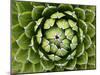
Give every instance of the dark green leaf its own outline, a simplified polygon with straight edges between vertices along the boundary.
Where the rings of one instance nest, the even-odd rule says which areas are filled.
[[[38,20],[42,15],[43,9],[44,11],[44,6],[35,6],[32,11],[32,19],[34,20]]]
[[[75,9],[75,13],[79,19],[85,20],[85,10],[84,10],[80,8],[75,8],[74,11]]]
[[[57,10],[58,9],[54,6],[49,6],[45,8],[42,13],[43,16],[47,17],[51,16],[51,14],[55,13]]]
[[[87,22],[91,22],[92,23],[94,19],[95,15],[95,13],[91,10],[87,9],[85,13],[86,14],[86,18],[85,21]]]
[[[11,50],[12,53],[12,59],[14,57],[19,47],[18,46],[16,42],[13,42],[12,45],[12,49],[11,47],[12,51]]]
[[[29,38],[33,38],[32,37],[34,33],[34,29],[35,23],[34,22],[30,22],[25,28],[24,26],[26,36]]]
[[[28,73],[33,72],[32,63],[28,62],[24,63],[23,62],[23,66],[21,72],[22,73]]]
[[[85,21],[80,19],[79,18],[78,25],[81,29],[82,29],[84,33],[87,33],[87,25]]]
[[[16,2],[16,6],[17,6],[18,13],[23,13],[24,12],[31,11],[32,10],[32,6],[31,6],[30,2]]]
[[[91,46],[92,42],[92,41],[89,35],[86,35],[84,39],[85,50],[86,49],[87,49]]]
[[[14,39],[18,39],[18,38],[24,31],[24,29],[23,28],[19,26],[19,24],[18,24],[14,26],[12,26],[12,37],[13,35]]]
[[[12,65],[11,63],[12,68],[12,72],[15,73],[17,73],[21,71],[22,65],[22,64],[14,60],[12,60]]]
[[[96,65],[96,57],[94,56],[90,57],[88,59],[88,65]]]
[[[91,38],[94,37],[95,33],[96,33],[95,30],[95,26],[93,24],[89,23],[87,23],[88,27],[88,29],[87,33]]]
[[[32,64],[34,65],[30,67],[33,67],[33,72],[43,72],[44,70],[41,64],[39,63],[35,64]]]
[[[31,63],[36,64],[40,62],[40,58],[39,54],[35,53],[32,49],[29,49],[28,54],[28,59]]]
[[[85,51],[87,52],[89,57],[94,56],[95,56],[96,52],[96,49],[94,44],[93,44],[89,47],[91,48],[89,48]]]
[[[85,51],[82,56],[81,54],[81,56],[77,58],[77,64],[80,65],[87,64],[88,62],[88,55]]]
[[[87,70],[87,64],[83,64],[81,65],[76,65],[77,70]]]
[[[76,56],[79,57],[83,54],[85,49],[84,48],[84,44],[82,43],[78,45],[76,49]]]
[[[78,19],[76,14],[74,13],[76,12],[66,11],[65,10],[65,14],[69,16],[67,17],[73,17],[71,18],[77,20]]]
[[[29,23],[30,22],[32,21],[31,14],[31,12],[25,12],[21,14],[19,14],[18,19],[20,26],[23,27],[27,26]]]
[[[17,17],[18,13],[16,12],[12,12],[12,25],[14,25],[18,24],[18,15]]]
[[[72,11],[73,10],[73,6],[69,4],[61,4],[58,6],[58,10],[63,12],[66,11]]]
[[[69,61],[65,68],[68,70],[73,70],[75,68],[77,60],[76,59],[75,57],[74,59],[70,60]]]
[[[41,64],[44,70],[52,70],[54,67],[54,63],[50,61],[42,60],[41,59]]]
[[[17,39],[19,40],[16,40],[16,41],[18,45],[21,49],[28,49],[29,47],[30,42],[31,44],[31,40],[29,38],[28,39],[24,33]]]
[[[17,52],[15,58],[18,62],[25,63],[27,61],[28,55],[28,50],[24,50],[21,49],[17,50]]]

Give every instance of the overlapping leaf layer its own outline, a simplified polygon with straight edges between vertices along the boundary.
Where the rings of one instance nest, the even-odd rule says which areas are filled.
[[[12,71],[19,73],[46,72],[61,71],[76,70],[95,69],[96,65],[95,47],[96,45],[95,40],[96,36],[95,15],[95,6],[84,6],[80,5],[62,4],[56,4],[44,3],[24,2],[16,2],[13,7],[13,4],[12,7],[12,32]]]

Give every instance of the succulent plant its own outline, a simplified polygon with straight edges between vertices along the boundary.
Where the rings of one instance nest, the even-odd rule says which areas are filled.
[[[25,73],[44,72],[65,71],[74,70],[78,70],[95,69],[96,67],[96,55],[95,57],[96,51],[95,52],[96,48],[95,49],[96,44],[95,40],[96,36],[95,13],[95,6],[81,5],[63,4],[45,3],[25,2],[15,2],[14,7],[12,4],[12,24],[11,28],[12,34],[12,72],[21,73]]]

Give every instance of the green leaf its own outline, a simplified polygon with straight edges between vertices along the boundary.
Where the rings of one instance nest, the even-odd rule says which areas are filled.
[[[63,67],[67,65],[68,61],[66,59],[62,59],[58,61],[57,61],[55,65],[61,67]]]
[[[31,1],[30,3],[33,7],[38,6],[44,5],[44,4],[37,2],[35,2]]]
[[[44,70],[40,63],[36,63],[38,64],[33,64],[32,68],[33,66],[33,72],[43,72]]]
[[[72,50],[75,49],[78,43],[78,39],[76,35],[74,36],[73,37],[71,41],[71,44],[70,45]]]
[[[15,73],[17,73],[21,71],[22,65],[22,64],[14,60],[12,60],[11,67],[12,65],[11,69],[12,67],[12,72]]]
[[[16,1],[17,0],[13,0],[11,1],[12,3],[12,7],[11,5],[12,12],[17,12]]]
[[[91,10],[87,9],[85,13],[86,14],[86,18],[85,21],[87,22],[91,22],[92,23],[93,22],[95,17],[95,13]]]
[[[50,51],[54,53],[58,50],[58,49],[56,45],[52,43],[50,46],[51,51],[50,49]]]
[[[49,54],[51,55],[48,55],[49,59],[51,59],[53,61],[58,61],[62,58],[58,56],[53,54]]]
[[[63,39],[61,44],[60,42],[60,46],[65,49],[69,49],[70,47],[70,41],[68,39],[64,39],[64,41]]]
[[[81,65],[76,65],[77,70],[87,70],[88,66],[87,68],[87,64],[83,64]]]
[[[48,29],[53,26],[54,26],[55,20],[56,19],[47,19],[44,24],[44,29]]]
[[[52,13],[51,18],[55,19],[59,19],[65,16],[63,13],[57,12],[53,14]]]
[[[29,38],[28,39],[24,33],[17,39],[19,40],[16,40],[16,41],[18,45],[21,49],[28,49],[29,47],[30,42],[31,44],[31,40]]]
[[[89,35],[86,35],[84,39],[85,50],[86,49],[87,49],[91,46],[92,42],[92,41]]]
[[[47,52],[50,52],[50,45],[48,45],[42,48]]]
[[[33,72],[32,63],[28,62],[24,63],[23,62],[23,66],[21,72],[22,73],[28,73]]]
[[[42,33],[41,29],[39,29],[36,36],[38,37],[36,38],[42,37]]]
[[[78,43],[78,39],[76,35],[74,36],[73,37],[71,42],[74,44],[77,44]]]
[[[85,51],[87,52],[89,57],[94,56],[95,56],[96,52],[96,49],[94,44],[93,44],[89,47],[91,48],[89,48]]]
[[[43,69],[49,71],[47,70],[52,70],[54,67],[54,63],[50,61],[42,60],[40,62],[43,68]]]
[[[34,27],[35,23],[34,22],[30,22],[25,28],[24,26],[26,36],[29,38],[33,38],[32,37],[34,33]]]
[[[85,37],[82,29],[80,27],[79,29],[78,36],[80,41],[78,42],[82,43],[84,39],[84,37]]]
[[[34,31],[35,33],[38,27],[39,27],[43,20],[43,18],[39,18],[36,22],[35,20],[36,23],[34,27]]]
[[[84,52],[85,48],[84,50],[84,44],[82,43],[78,45],[76,49],[76,57],[80,57]]]
[[[77,59],[75,58],[76,59],[69,60],[69,61],[65,67],[67,70],[73,70],[74,69],[76,65]]]
[[[48,59],[45,54],[41,51],[39,51],[40,58],[44,60],[48,61]]]
[[[92,43],[96,45],[96,36],[95,36],[91,39],[92,41]]]
[[[46,52],[49,52],[50,51],[50,47],[49,42],[47,39],[43,38],[42,47]]]
[[[13,35],[14,39],[18,39],[20,35],[24,32],[24,29],[23,28],[19,26],[19,24],[12,26],[12,37]]]
[[[76,50],[75,50],[67,56],[66,60],[69,60],[74,59],[75,53],[76,55]]]
[[[58,10],[63,12],[66,11],[72,11],[73,10],[73,6],[69,4],[61,4],[58,6]]]
[[[42,33],[41,29],[39,29],[36,36],[37,41],[40,45],[42,38]]]
[[[55,39],[57,35],[59,38],[60,39],[64,39],[65,36],[62,30],[63,29],[61,29],[57,27],[53,27],[51,28],[48,30],[47,30],[45,34],[47,39]]]
[[[70,26],[74,31],[78,31],[78,28],[76,24],[77,24],[77,23],[69,19],[68,22]]]
[[[65,14],[69,17],[73,17],[71,18],[77,20],[78,19],[76,14],[74,13],[76,12],[66,11],[65,10]]]
[[[96,65],[87,65],[87,69],[91,70],[96,69]]]
[[[65,36],[68,38],[66,39],[72,40],[73,36],[74,36],[74,32],[69,28],[65,30]]]
[[[74,9],[75,13],[79,19],[85,20],[85,10],[84,10],[80,8],[76,8]]]
[[[35,6],[32,11],[32,19],[34,20],[38,20],[42,15],[42,13],[45,7],[43,6]]]
[[[88,59],[88,65],[96,65],[96,57],[94,56],[90,57]]]
[[[25,12],[23,13],[18,15],[18,20],[21,27],[24,27],[28,25],[30,21],[31,22],[32,21],[31,14],[31,12]]]
[[[18,49],[18,50],[15,56],[15,60],[19,61],[17,62],[25,63],[27,61],[28,55],[28,50],[26,50]]]
[[[17,6],[18,13],[23,13],[24,12],[31,11],[32,10],[32,6],[31,6],[30,2],[16,2],[16,6]]]
[[[12,25],[14,25],[18,24],[18,18],[17,14],[19,13],[16,12],[12,12],[12,18],[11,16],[12,20]]]
[[[87,10],[87,6],[83,5],[79,6],[80,8],[85,10],[86,8]]]
[[[38,53],[36,53],[31,49],[29,49],[28,54],[28,59],[31,63],[36,64],[40,62],[40,57]]]
[[[60,28],[64,29],[69,28],[69,26],[68,22],[64,19],[61,19],[57,21],[57,26]]]
[[[42,14],[44,17],[48,17],[52,15],[51,14],[55,13],[57,10],[58,9],[54,6],[50,6],[46,7],[43,11]]]
[[[35,52],[37,52],[37,44],[35,40],[34,35],[31,40],[31,42],[29,46],[33,48],[31,49]]]
[[[69,52],[63,48],[60,49],[58,49],[56,53],[58,56],[63,56],[67,54]]]
[[[45,38],[43,38],[42,47],[44,47],[48,45],[49,43],[49,41]]]
[[[80,65],[87,64],[88,62],[88,55],[85,51],[82,56],[81,54],[81,56],[77,58],[77,64]]]
[[[78,26],[82,29],[84,33],[87,33],[87,26],[86,22],[82,21],[84,20],[79,19],[78,24]]]
[[[87,33],[91,38],[94,37],[95,33],[96,33],[95,28],[95,26],[93,24],[89,23],[87,23],[88,27],[88,29]]]
[[[11,51],[12,59],[14,57],[19,47],[18,46],[16,42],[13,42],[12,45]]]
[[[87,9],[89,9],[95,12],[96,10],[96,6],[88,6]]]

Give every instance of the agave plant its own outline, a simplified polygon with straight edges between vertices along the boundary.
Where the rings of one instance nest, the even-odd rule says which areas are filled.
[[[94,69],[96,68],[95,64],[96,66],[95,46],[96,46],[95,39],[96,38],[95,31],[95,6],[78,5],[66,4],[58,4],[44,3],[24,2],[16,2],[14,5],[12,9],[12,55],[12,71],[18,73],[25,73],[44,72],[64,71],[75,70],[79,70]]]

